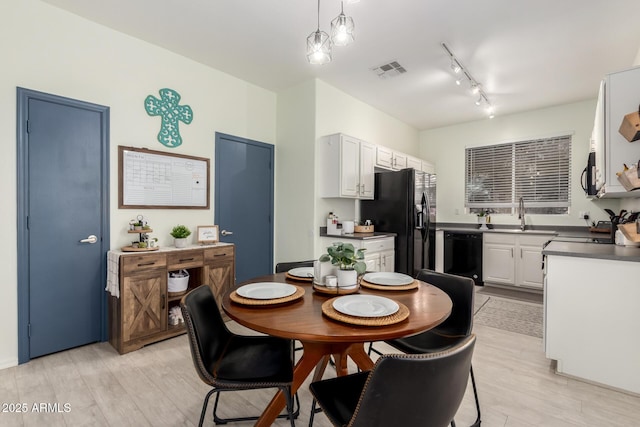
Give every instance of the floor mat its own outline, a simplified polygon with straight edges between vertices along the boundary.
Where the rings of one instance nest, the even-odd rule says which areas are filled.
[[[532,336],[542,338],[543,314],[543,306],[540,304],[519,302],[496,297],[484,297],[488,298],[484,301],[479,301],[476,297],[476,310],[474,318],[474,323],[495,328]]]

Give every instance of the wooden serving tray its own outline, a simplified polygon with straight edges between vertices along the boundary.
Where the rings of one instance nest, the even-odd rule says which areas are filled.
[[[352,294],[359,292],[359,285],[349,289],[342,288],[336,287],[328,287],[314,283],[313,284],[313,289],[317,292],[323,294],[336,296]]]
[[[122,251],[127,252],[143,252],[156,251],[160,249],[159,247],[154,247],[148,248],[150,247],[144,248],[139,248],[131,246],[126,246],[121,248]]]

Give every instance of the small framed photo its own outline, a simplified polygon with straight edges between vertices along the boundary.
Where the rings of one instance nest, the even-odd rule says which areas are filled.
[[[206,226],[198,226],[197,231],[198,243],[204,244],[208,244],[217,243],[219,240],[218,225],[208,225]]]

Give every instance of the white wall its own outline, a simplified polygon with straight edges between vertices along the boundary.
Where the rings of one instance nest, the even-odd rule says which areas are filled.
[[[417,157],[419,153],[419,134],[418,130],[393,117],[366,104],[323,82],[318,80],[317,84],[316,105],[316,138],[336,133],[343,133],[379,145],[385,146]],[[329,212],[338,213],[340,220],[359,219],[358,201],[348,199],[330,199],[316,198],[316,211],[315,229],[326,225],[326,218]],[[324,253],[325,249],[316,237],[316,255]]]
[[[171,244],[170,228],[180,222],[194,229],[197,225],[213,223],[214,206],[207,210],[122,210],[117,208],[117,145],[142,147],[211,158],[213,168],[214,139],[216,131],[269,143],[276,142],[276,94],[157,47],[114,31],[36,0],[3,0],[0,4],[0,16],[4,17],[0,30],[2,69],[0,76],[0,145],[4,151],[0,161],[1,196],[0,213],[7,230],[0,246],[0,257],[3,261],[3,278],[0,289],[0,368],[15,365],[17,361],[17,304],[16,203],[16,86],[110,106],[110,124],[111,248],[123,246],[129,239],[125,232],[129,219],[140,213],[146,216],[161,244]],[[161,119],[146,115],[142,102],[149,93],[158,96],[158,90],[165,87],[172,88],[181,94],[183,103],[191,106],[195,117],[190,125],[180,125],[183,145],[175,149],[167,149],[156,140]]]
[[[505,116],[496,115],[495,119],[488,119],[452,126],[424,131],[420,133],[420,151],[421,157],[436,164],[436,172],[438,176],[437,209],[437,222],[448,222],[473,223],[477,222],[476,216],[465,213],[464,201],[465,177],[465,147],[488,145],[519,140],[572,133],[571,185],[571,206],[569,215],[526,215],[527,224],[540,225],[567,225],[578,226],[589,225],[582,219],[578,218],[579,211],[589,211],[593,220],[609,220],[603,208],[619,209],[620,202],[616,200],[601,200],[593,201],[586,198],[580,184],[580,177],[586,163],[595,113],[595,100],[580,102]],[[498,224],[520,224],[516,215],[492,215],[491,222]]]
[[[275,202],[276,218],[275,255],[276,263],[307,260],[314,258],[314,240],[319,231],[313,225],[315,206],[314,182],[315,103],[316,84],[313,79],[278,93],[277,124],[277,138],[275,166],[276,176],[276,198]]]

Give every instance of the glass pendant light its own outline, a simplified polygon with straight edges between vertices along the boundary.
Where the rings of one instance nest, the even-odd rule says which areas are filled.
[[[354,23],[352,18],[344,15],[343,1],[341,3],[341,13],[335,19],[331,21],[331,37],[333,44],[340,46],[344,46],[349,44],[354,41]]]
[[[310,63],[316,65],[322,65],[331,61],[331,40],[326,32],[319,30],[319,22],[320,0],[318,0],[318,27],[316,31],[310,34],[307,38],[307,58]]]

